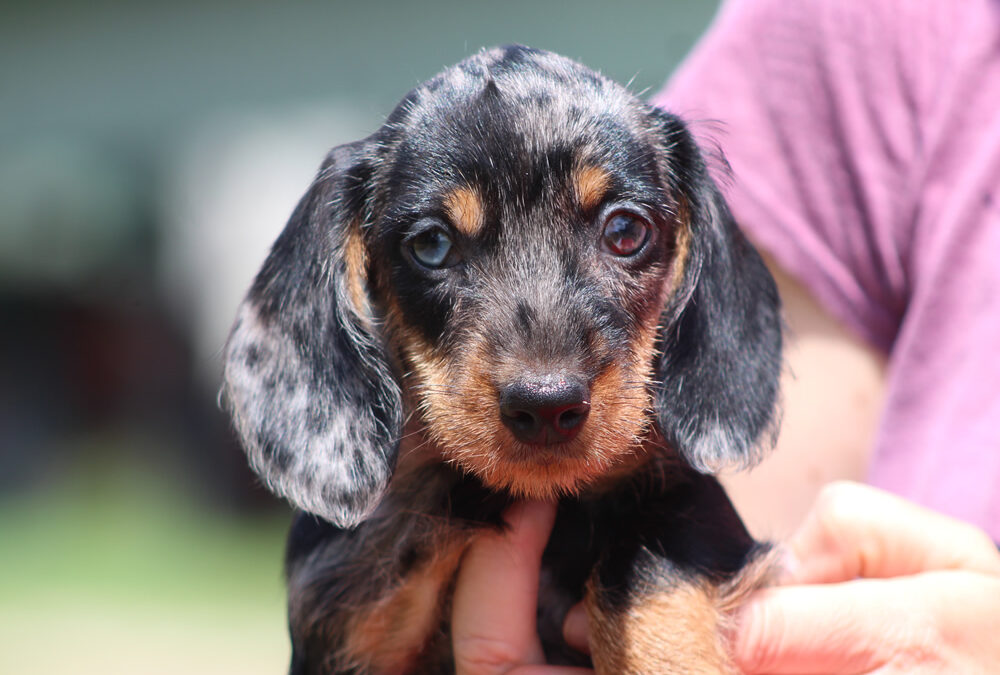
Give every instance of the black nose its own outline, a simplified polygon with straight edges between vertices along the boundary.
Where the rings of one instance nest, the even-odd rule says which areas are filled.
[[[500,413],[502,421],[511,431],[517,439],[525,443],[537,445],[547,445],[565,442],[574,438],[583,426],[590,410],[589,387],[580,378],[560,375],[548,375],[533,377],[525,377],[503,387],[500,393]]]

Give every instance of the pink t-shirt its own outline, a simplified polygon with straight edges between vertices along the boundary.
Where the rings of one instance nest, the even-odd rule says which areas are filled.
[[[870,469],[871,482],[931,507],[980,525],[1000,541],[1000,1],[988,0],[732,0],[723,7],[712,28],[654,102],[692,122],[696,137],[721,147],[733,170],[724,188],[739,223],[837,317],[889,357],[887,400]]]

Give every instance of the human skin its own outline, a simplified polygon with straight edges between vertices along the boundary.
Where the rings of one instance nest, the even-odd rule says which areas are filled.
[[[774,263],[764,254],[780,293],[786,326],[784,360],[781,387],[781,427],[776,446],[762,463],[749,472],[724,472],[719,478],[751,533],[760,540],[783,541],[796,530],[826,484],[839,480],[864,481],[884,396],[886,356],[851,333],[842,323],[832,316],[801,283]]]
[[[733,640],[734,658],[747,673],[942,673],[995,672],[1000,661],[1000,640],[994,639],[1000,619],[1000,554],[983,531],[874,489],[845,481],[863,479],[882,397],[885,357],[855,337],[825,311],[801,284],[772,264],[784,306],[788,330],[782,430],[774,453],[760,467],[746,474],[723,476],[722,481],[754,536],[786,543],[786,572],[780,586],[755,595],[741,610]],[[540,558],[555,512],[552,504],[536,503],[516,506],[507,535],[485,537],[471,548],[460,572],[453,623],[458,673],[511,673],[545,675],[584,671],[543,666],[534,630],[535,594]],[[563,630],[569,643],[586,652],[587,615],[579,607],[570,612]]]
[[[745,673],[994,673],[1000,661],[1000,640],[996,640],[996,627],[1000,619],[1000,552],[983,530],[918,506],[883,491],[855,483],[838,482],[824,488],[803,524],[786,544],[786,575],[780,586],[757,593],[740,611],[732,650],[738,664]]]
[[[541,644],[536,631],[537,592],[542,553],[555,519],[555,504],[543,502],[520,502],[504,513],[508,527],[504,533],[485,533],[467,551],[459,574],[453,603],[452,624],[453,647],[457,675],[571,675],[592,672],[584,669],[545,666]]]
[[[785,545],[784,574],[779,586],[756,593],[737,614],[732,642],[734,660],[744,673],[991,673],[1000,661],[1000,647],[995,628],[1000,619],[1000,552],[980,529],[936,513],[879,490],[854,483],[840,482],[824,487],[805,521]],[[516,505],[507,515],[510,528],[505,534],[484,536],[468,552],[457,585],[453,619],[457,672],[463,674],[566,675],[590,671],[545,666],[534,623],[539,564],[555,513],[553,504],[535,502]],[[586,652],[586,616],[579,606],[570,613],[564,628],[568,642]]]

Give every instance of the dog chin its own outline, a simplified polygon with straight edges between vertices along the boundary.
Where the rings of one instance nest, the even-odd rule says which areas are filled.
[[[577,494],[615,472],[618,464],[609,458],[589,456],[585,453],[575,454],[568,448],[556,450],[562,446],[549,446],[542,449],[533,448],[530,454],[526,452],[494,461],[487,465],[471,465],[460,460],[455,462],[468,472],[472,473],[491,489],[508,493],[517,498],[549,500]]]

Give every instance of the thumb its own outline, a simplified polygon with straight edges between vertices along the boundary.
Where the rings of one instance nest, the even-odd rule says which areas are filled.
[[[871,578],[896,577],[934,570],[967,570],[1000,576],[1000,556],[995,545],[983,531],[971,525],[918,506],[899,497],[868,486],[838,481],[824,488],[803,524],[788,543],[790,582],[804,584],[844,582],[858,577]]]
[[[929,658],[945,645],[945,640],[951,643],[974,642],[979,636],[976,620],[969,624],[969,617],[989,616],[994,612],[999,583],[991,576],[974,572],[947,570],[890,579],[861,579],[838,584],[779,587],[758,592],[742,607],[737,617],[733,646],[734,659],[744,673],[796,673],[802,675],[820,673],[868,673],[908,655],[916,662]],[[934,672],[949,672],[946,668]]]
[[[885,625],[891,625],[895,617],[887,616],[886,602],[881,600],[880,585],[893,582],[860,580],[840,584],[816,586],[794,586],[769,589],[755,594],[739,611],[733,643],[734,658],[742,673],[864,673],[880,665],[885,651]]]

